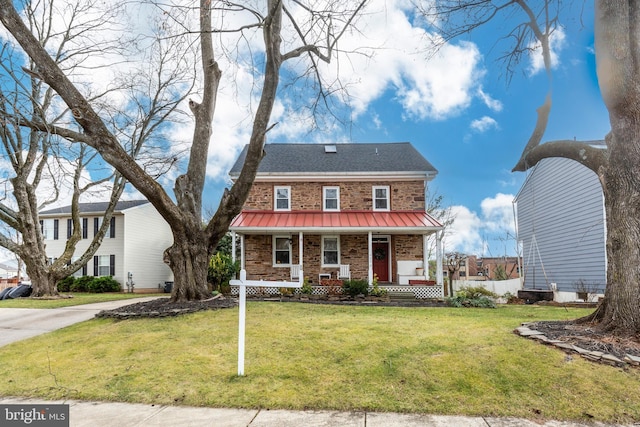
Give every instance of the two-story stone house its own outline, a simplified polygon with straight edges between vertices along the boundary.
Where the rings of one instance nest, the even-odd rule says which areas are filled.
[[[109,228],[91,262],[75,273],[76,276],[111,276],[127,290],[126,284],[131,272],[135,292],[158,292],[159,285],[164,286],[164,281],[173,281],[172,270],[162,261],[164,250],[173,243],[172,233],[167,223],[147,200],[118,201],[112,217]],[[63,252],[67,241],[72,232],[71,205],[39,212],[42,231],[46,246],[47,256],[53,261]],[[80,203],[80,220],[82,231],[82,237],[76,246],[76,253],[81,254],[87,249],[102,223],[102,218],[107,207],[108,202]]]
[[[410,143],[354,143],[329,145],[313,144],[265,144],[265,153],[249,196],[242,211],[232,222],[230,231],[241,238],[241,263],[250,280],[297,280],[301,271],[311,284],[318,284],[321,279],[364,279],[372,283],[375,274],[380,284],[408,285],[408,278],[425,280],[424,273],[415,269],[427,265],[429,237],[436,237],[439,247],[442,225],[427,213],[425,204],[427,184],[438,172]],[[233,181],[239,176],[246,154],[246,146],[229,173]],[[437,273],[437,285],[442,286],[442,268]]]

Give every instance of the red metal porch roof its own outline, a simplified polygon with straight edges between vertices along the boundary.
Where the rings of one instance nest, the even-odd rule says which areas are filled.
[[[242,211],[231,223],[230,230],[243,233],[249,233],[281,231],[298,231],[325,232],[331,230],[343,232],[365,232],[369,231],[395,233],[406,232],[423,233],[429,231],[441,230],[443,227],[440,223],[425,212],[415,211],[391,211],[387,212],[373,211],[345,211],[339,212],[305,211],[277,212],[271,211]]]

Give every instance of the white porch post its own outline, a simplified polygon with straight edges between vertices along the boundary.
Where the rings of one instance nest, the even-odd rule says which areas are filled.
[[[231,232],[232,242],[232,261],[235,262],[236,260],[236,235],[235,231],[233,231]]]
[[[304,278],[303,255],[304,255],[303,248],[303,233],[301,230],[299,233],[299,240],[298,244],[299,250],[299,281],[301,284],[304,282]]]
[[[443,257],[442,250],[443,252],[442,243],[442,239],[444,231],[436,232],[436,281],[437,285],[441,287],[444,291],[443,274]]]
[[[368,232],[368,282],[369,286],[373,286],[373,268],[372,247],[373,242],[372,239],[372,232]]]
[[[423,235],[423,272],[426,279],[428,279],[429,275],[428,254],[428,235],[424,234]]]
[[[246,270],[245,261],[245,243],[244,234],[239,235],[241,239],[240,243],[241,247],[241,259],[240,268],[244,270],[245,268]]]

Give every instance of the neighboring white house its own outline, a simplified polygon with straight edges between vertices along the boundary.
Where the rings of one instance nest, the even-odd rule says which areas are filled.
[[[597,174],[575,161],[562,158],[551,158],[540,161],[529,174],[515,200],[518,241],[522,244],[524,289],[554,290],[556,301],[574,301],[578,299],[578,283],[582,282],[588,287],[590,294],[603,294],[606,283],[606,229],[603,192]]]
[[[125,290],[129,272],[135,283],[134,292],[149,292],[158,291],[159,285],[164,286],[164,281],[173,281],[172,271],[163,261],[163,251],[173,243],[172,233],[169,226],[153,206],[147,200],[119,201],[111,220],[110,227],[93,259],[74,275],[79,276],[85,275],[94,276],[111,276],[121,284]],[[40,212],[40,220],[48,257],[53,261],[63,252],[67,240],[72,232],[71,205]],[[79,255],[84,253],[101,224],[104,211],[109,203],[80,203],[82,239],[78,242],[75,253]]]

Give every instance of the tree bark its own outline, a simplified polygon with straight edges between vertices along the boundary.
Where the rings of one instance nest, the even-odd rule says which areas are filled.
[[[640,34],[638,27],[640,23],[640,6],[634,2],[606,1],[596,1],[596,51],[597,71],[601,92],[610,115],[611,131],[607,137],[608,165],[601,169],[600,176],[604,193],[607,230],[607,284],[604,301],[595,313],[580,320],[594,322],[600,328],[617,334],[638,336],[640,332],[640,52]]]

